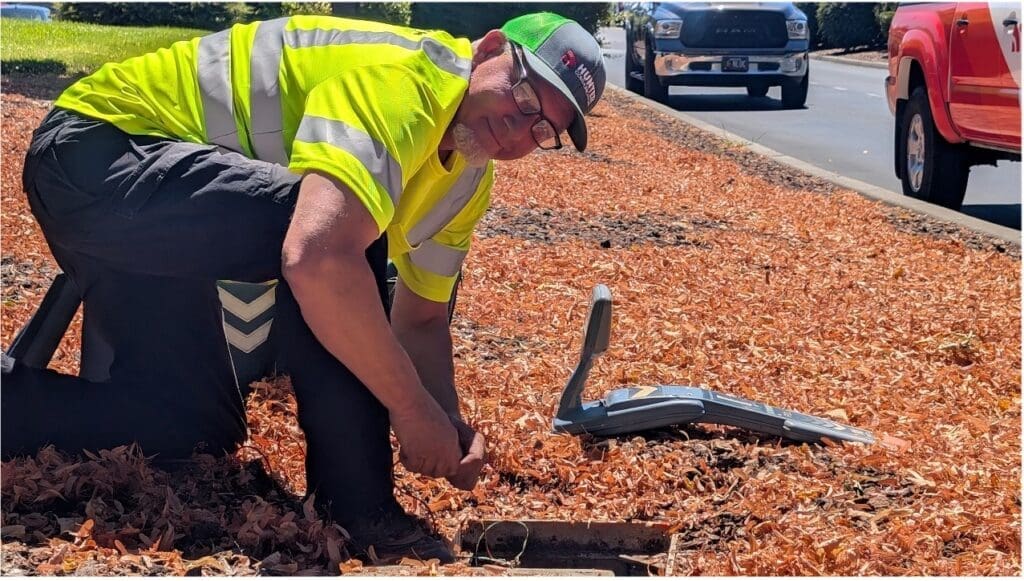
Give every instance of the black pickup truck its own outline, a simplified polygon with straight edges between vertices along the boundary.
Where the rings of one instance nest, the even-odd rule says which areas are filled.
[[[681,2],[677,3],[631,3],[624,6],[626,42],[625,79],[628,89],[660,102],[667,101],[669,85],[732,87],[745,87],[750,97],[764,97],[771,86],[781,86],[783,105],[788,108],[802,108],[806,101],[809,80],[807,16],[791,3],[727,3]]]

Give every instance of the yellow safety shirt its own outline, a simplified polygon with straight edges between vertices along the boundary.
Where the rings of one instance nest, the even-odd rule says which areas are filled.
[[[380,232],[388,234],[389,252],[404,283],[420,296],[439,302],[448,300],[469,245],[473,229],[487,209],[494,167],[470,168],[456,152],[442,165],[436,151],[468,87],[473,49],[467,39],[457,39],[442,31],[427,31],[372,22],[321,16],[296,16],[268,21],[236,25],[228,30],[187,41],[119,63],[110,63],[68,88],[54,104],[111,123],[129,134],[157,136],[213,145],[284,166],[297,173],[313,170],[327,173],[347,185],[375,219]]]

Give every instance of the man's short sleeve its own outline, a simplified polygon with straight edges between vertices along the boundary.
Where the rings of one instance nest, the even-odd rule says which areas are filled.
[[[493,162],[482,175],[469,201],[443,229],[418,245],[409,252],[392,258],[401,279],[416,295],[437,302],[447,302],[451,296],[465,257],[470,249],[473,231],[489,206],[493,177]]]
[[[298,173],[314,169],[330,175],[349,187],[374,218],[381,233],[392,219],[406,181],[436,147],[441,137],[437,128],[446,126],[448,113],[437,101],[436,96],[407,69],[399,65],[380,65],[372,67],[358,67],[320,83],[308,93],[301,121],[291,145],[289,168]]]

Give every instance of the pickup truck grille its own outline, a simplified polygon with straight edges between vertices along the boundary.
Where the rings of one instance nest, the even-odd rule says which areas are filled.
[[[776,12],[729,10],[721,11],[713,10],[688,13],[684,19],[681,40],[687,48],[782,48],[788,43],[788,36],[784,15]]]

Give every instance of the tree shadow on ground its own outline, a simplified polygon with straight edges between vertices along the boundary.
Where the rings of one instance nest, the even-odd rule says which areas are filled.
[[[51,74],[58,75],[65,74],[67,70],[66,64],[60,61],[52,59],[7,59],[2,61],[2,67],[5,74],[31,75]]]
[[[1021,204],[973,204],[961,206],[960,212],[964,214],[1006,227],[1021,230]]]
[[[16,94],[31,98],[51,101],[56,99],[65,89],[83,76],[82,74],[67,74],[63,64],[52,61],[4,61],[2,64],[3,72],[1,84],[3,94]]]
[[[741,87],[739,92],[735,94],[713,93],[708,94],[674,93],[669,95],[666,104],[677,111],[777,111],[798,110],[806,108],[790,109],[783,106],[781,99],[770,96],[760,97],[752,97],[745,94]]]

